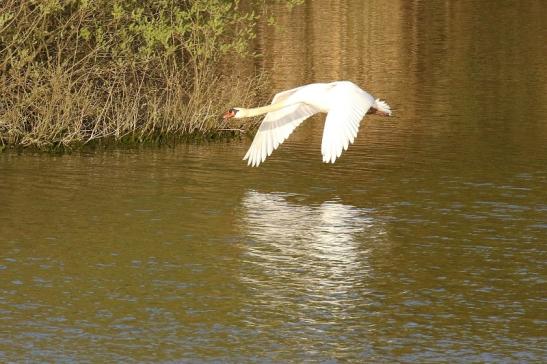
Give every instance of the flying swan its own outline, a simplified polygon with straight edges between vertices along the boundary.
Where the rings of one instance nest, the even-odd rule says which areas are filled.
[[[238,107],[232,108],[223,115],[224,119],[234,118],[239,119],[266,114],[249,149],[243,159],[248,161],[248,165],[257,166],[261,163],[306,119],[319,112],[327,113],[322,139],[321,152],[325,163],[333,163],[356,137],[361,119],[367,114],[375,114],[383,116],[391,116],[390,106],[385,102],[375,98],[350,81],[338,81],[330,83],[314,83],[278,93],[274,97],[271,104],[267,106],[248,109]]]

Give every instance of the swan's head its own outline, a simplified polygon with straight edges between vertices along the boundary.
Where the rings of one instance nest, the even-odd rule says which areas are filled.
[[[243,113],[242,114],[241,109],[237,108],[232,108],[226,112],[223,116],[224,119],[226,120],[231,118],[235,118],[236,119],[241,118]]]

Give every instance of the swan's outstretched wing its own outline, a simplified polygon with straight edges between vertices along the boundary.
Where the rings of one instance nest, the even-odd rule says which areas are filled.
[[[265,160],[294,130],[298,126],[306,119],[318,112],[319,110],[305,103],[297,103],[278,110],[267,113],[259,128],[249,149],[243,159],[248,161],[248,165],[257,166]],[[286,100],[296,92],[299,88],[281,92],[275,95],[273,99],[272,104]]]
[[[321,150],[323,157],[323,162],[332,163],[340,156],[343,150],[347,150],[350,143],[353,143],[358,131],[360,122],[374,102],[374,98],[369,94],[350,82],[340,82],[336,87],[332,89],[332,97],[333,105],[327,115],[323,135]]]

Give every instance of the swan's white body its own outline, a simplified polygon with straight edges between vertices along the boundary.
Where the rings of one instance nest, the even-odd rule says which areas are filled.
[[[271,105],[252,109],[234,108],[232,116],[236,118],[249,117],[266,114],[248,151],[243,159],[248,161],[248,165],[257,166],[261,163],[306,119],[319,112],[327,113],[322,140],[321,152],[323,156],[323,162],[333,163],[356,137],[360,122],[369,110],[385,116],[391,115],[390,107],[384,102],[376,99],[353,83],[348,81],[336,81],[338,82],[310,84],[278,93],[274,97]]]

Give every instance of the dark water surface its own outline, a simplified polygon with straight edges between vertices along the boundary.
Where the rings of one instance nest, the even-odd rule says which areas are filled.
[[[272,9],[279,17],[279,28],[262,27],[256,44],[267,56],[255,64],[272,72],[275,92],[309,82],[350,79],[392,104],[396,118],[366,117],[356,141],[334,166],[321,163],[320,146],[323,116],[308,121],[258,169],[248,168],[241,160],[251,140],[205,145],[183,145],[172,148],[86,152],[64,155],[0,153],[0,362],[202,362],[547,362],[547,101],[545,1],[422,2],[418,1],[360,1],[334,2],[313,0],[289,13],[282,7]]]

